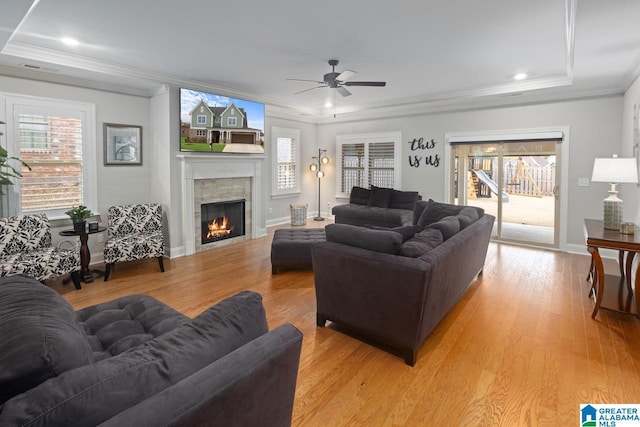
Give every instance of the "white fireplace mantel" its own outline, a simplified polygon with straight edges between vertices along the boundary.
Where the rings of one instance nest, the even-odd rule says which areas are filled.
[[[251,177],[252,204],[251,213],[251,238],[253,239],[261,236],[259,225],[259,215],[261,211],[261,171],[265,156],[223,155],[177,155],[181,163],[182,191],[182,210],[183,234],[185,245],[185,255],[195,254],[195,236],[193,231],[195,226],[194,199],[194,180],[203,179]]]

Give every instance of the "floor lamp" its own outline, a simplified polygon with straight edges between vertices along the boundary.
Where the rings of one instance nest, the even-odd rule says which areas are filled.
[[[321,195],[321,179],[326,174],[322,170],[322,165],[325,165],[329,163],[329,159],[326,155],[327,150],[318,149],[318,157],[312,157],[312,163],[309,167],[311,171],[315,173],[318,180],[318,213],[316,217],[314,217],[314,221],[324,221],[324,219],[321,215],[321,203],[320,199]]]

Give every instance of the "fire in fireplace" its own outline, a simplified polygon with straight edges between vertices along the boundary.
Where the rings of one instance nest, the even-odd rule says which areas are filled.
[[[245,199],[235,200],[202,204],[201,209],[202,244],[212,243],[221,240],[245,235]]]

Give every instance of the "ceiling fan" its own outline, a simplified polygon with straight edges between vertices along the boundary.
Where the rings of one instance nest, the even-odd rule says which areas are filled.
[[[356,72],[351,70],[346,70],[340,73],[335,71],[335,68],[340,61],[334,59],[327,61],[332,68],[332,72],[323,75],[323,81],[299,79],[286,79],[292,81],[315,82],[321,86],[317,86],[294,93],[298,94],[319,88],[335,88],[343,97],[350,96],[351,92],[344,87],[347,86],[365,86],[382,87],[386,86],[386,82],[364,81],[346,81],[356,74]]]

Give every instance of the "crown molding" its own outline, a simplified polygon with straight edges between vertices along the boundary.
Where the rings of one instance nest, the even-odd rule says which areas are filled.
[[[1,54],[22,58],[93,72],[99,74],[137,80],[148,83],[153,82],[159,86],[168,85],[179,87],[186,87],[196,90],[211,91],[224,96],[235,97],[261,103],[273,105],[291,109],[309,114],[318,114],[317,110],[306,107],[285,102],[278,98],[257,96],[256,94],[220,86],[207,82],[185,78],[171,74],[161,73],[150,70],[130,67],[108,61],[94,59],[74,54],[18,42],[10,42],[2,49]],[[158,87],[146,91],[148,96],[153,96]]]

